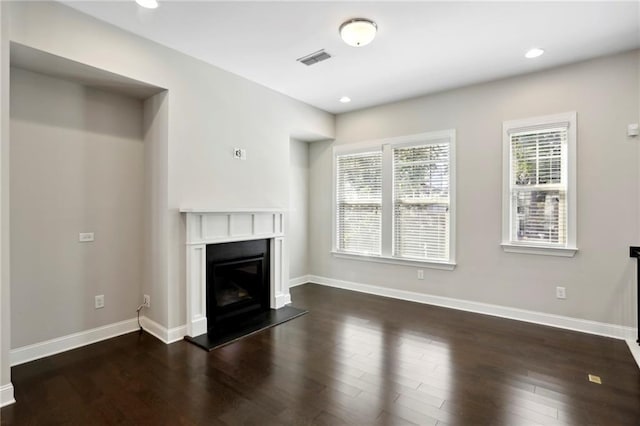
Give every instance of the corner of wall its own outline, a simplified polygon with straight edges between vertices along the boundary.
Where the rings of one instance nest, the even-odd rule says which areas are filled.
[[[8,2],[0,2],[0,150],[0,248],[0,340],[0,405],[6,405],[15,402],[13,395],[13,386],[11,382],[10,362],[9,355],[11,330],[10,317],[10,285],[9,262],[9,168],[9,79],[10,65],[9,61]]]
[[[145,171],[144,182],[145,204],[143,217],[147,218],[144,224],[144,245],[145,261],[142,288],[142,294],[149,294],[151,298],[151,307],[144,314],[157,323],[168,324],[168,285],[169,281],[167,269],[168,259],[169,224],[168,195],[168,91],[164,91],[153,96],[144,101],[143,114]]]

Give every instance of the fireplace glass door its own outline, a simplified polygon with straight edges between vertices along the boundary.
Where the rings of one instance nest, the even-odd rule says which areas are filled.
[[[212,245],[207,247],[207,313],[208,333],[214,335],[221,331],[225,331],[269,309],[269,257],[267,240],[228,243]]]

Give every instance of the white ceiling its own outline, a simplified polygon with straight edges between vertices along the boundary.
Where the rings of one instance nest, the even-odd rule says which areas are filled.
[[[339,113],[470,84],[533,71],[639,47],[640,39],[638,2],[372,2],[224,2],[202,1],[197,2],[160,0],[160,8],[153,10],[143,9],[129,1],[63,1],[76,9],[127,30],[205,61],[332,113]],[[370,45],[359,48],[349,47],[340,40],[337,27],[344,21],[355,16],[375,20],[379,28],[377,37]],[[295,61],[300,57],[324,48],[333,58],[309,67]],[[536,59],[524,59],[524,52],[534,46],[545,48],[546,54]],[[345,94],[353,101],[343,105],[337,100]]]

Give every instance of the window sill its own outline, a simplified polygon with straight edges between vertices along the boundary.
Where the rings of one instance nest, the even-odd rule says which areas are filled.
[[[541,255],[565,257],[573,257],[578,250],[577,247],[569,248],[539,246],[515,244],[509,243],[502,243],[501,245],[504,251],[510,253],[532,254],[537,255]]]
[[[446,262],[426,261],[402,259],[398,258],[382,256],[363,255],[334,251],[332,251],[333,256],[338,258],[379,263],[413,266],[426,268],[453,271],[457,264],[453,262]]]

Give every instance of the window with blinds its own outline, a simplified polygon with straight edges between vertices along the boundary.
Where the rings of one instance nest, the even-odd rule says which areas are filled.
[[[344,252],[369,255],[381,255],[382,178],[382,153],[378,151],[344,155],[337,155],[336,160],[337,186],[336,191],[336,213],[337,249]]]
[[[360,143],[352,152],[347,144],[334,147],[335,187],[334,232],[333,251],[335,255],[349,258],[357,254],[360,259],[386,263],[413,264],[418,261],[421,267],[454,270],[455,263],[455,129]]]
[[[566,112],[558,114],[507,121],[503,123],[503,200],[502,247],[506,252],[549,255],[571,257],[577,252],[577,219],[576,215],[577,191],[576,161],[577,155],[577,112]]]
[[[450,211],[449,205],[450,183],[449,171],[450,150],[448,142],[418,146],[393,148],[393,257],[426,260],[445,261],[449,259]]]
[[[567,187],[566,168],[567,126],[510,133],[511,157],[511,240],[517,242],[535,243],[564,246],[567,242]]]

